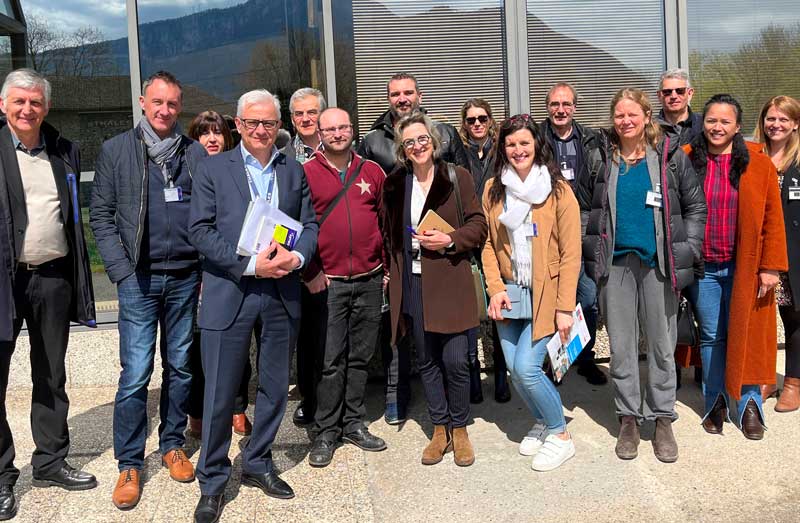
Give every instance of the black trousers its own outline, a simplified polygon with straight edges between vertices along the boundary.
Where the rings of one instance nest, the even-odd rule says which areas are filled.
[[[296,350],[296,361],[297,385],[302,398],[303,409],[306,413],[313,415],[316,409],[317,393],[317,384],[321,378],[326,338],[327,300],[328,290],[315,294],[310,293],[305,285],[302,285],[301,294],[301,314],[300,327]]]
[[[46,474],[56,471],[64,465],[70,444],[67,423],[69,402],[65,389],[66,377],[65,360],[69,331],[69,317],[73,294],[72,290],[70,258],[63,258],[34,271],[17,269],[14,285],[14,297],[17,317],[14,323],[14,342],[0,342],[0,407],[0,484],[15,484],[20,472],[14,465],[15,451],[5,406],[11,358],[24,319],[27,325],[30,342],[30,353],[32,385],[31,426],[35,449],[31,462],[35,473]]]
[[[784,326],[785,336],[785,377],[800,378],[800,312],[794,310],[794,306],[780,306],[779,311]],[[794,298],[800,298],[800,296]]]
[[[410,311],[406,318],[410,321],[417,352],[417,364],[425,393],[431,420],[434,425],[450,425],[457,428],[466,426],[469,420],[470,411],[469,376],[469,363],[468,358],[469,348],[468,331],[452,334],[442,334],[425,331],[422,304],[422,284],[420,275],[411,275],[409,280],[411,295],[403,298],[408,301],[404,309]]]
[[[367,366],[374,353],[380,330],[383,273],[348,281],[332,280],[327,290],[327,318],[319,316],[317,322],[327,322],[326,339],[321,378],[317,386],[316,434],[320,437],[336,440],[342,433],[347,434],[363,427],[363,420],[365,416],[364,397],[368,375]]]

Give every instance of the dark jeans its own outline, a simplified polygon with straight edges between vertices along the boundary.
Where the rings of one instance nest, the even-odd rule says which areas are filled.
[[[396,340],[395,344],[391,344],[391,321],[390,312],[386,311],[381,318],[381,333],[379,339],[380,350],[383,364],[383,368],[386,379],[385,390],[386,404],[394,403],[399,405],[402,411],[410,400],[410,386],[411,354],[412,348],[410,344],[411,338],[407,336]]]
[[[296,350],[296,358],[297,386],[302,397],[302,403],[305,414],[313,416],[316,409],[317,385],[322,375],[322,361],[324,356],[326,335],[326,321],[322,320],[327,317],[327,290],[316,294],[310,293],[305,285],[302,285],[301,294],[301,312],[300,327]]]
[[[469,420],[470,411],[469,378],[469,367],[468,356],[469,348],[468,331],[451,334],[439,334],[425,331],[422,307],[421,277],[413,274],[410,278],[411,295],[403,299],[409,301],[407,310],[411,313],[406,317],[410,321],[416,347],[417,363],[428,405],[429,413],[433,425],[450,425],[457,428],[466,426]]]
[[[382,280],[384,275],[380,272],[375,275],[348,281],[332,280],[327,290],[327,333],[321,379],[317,387],[316,431],[319,436],[336,440],[342,433],[347,434],[362,428],[365,415],[364,396],[368,374],[367,366],[375,350],[375,345],[379,336],[381,321]],[[318,317],[316,321],[325,321],[325,317]]]
[[[11,431],[8,423],[5,405],[11,358],[24,319],[27,325],[30,345],[31,376],[32,380],[31,427],[35,448],[31,460],[34,473],[48,474],[57,470],[64,464],[70,444],[67,422],[69,401],[65,390],[66,374],[64,361],[68,342],[70,309],[72,298],[72,284],[67,275],[71,270],[68,257],[37,271],[17,270],[13,290],[17,316],[13,325],[14,341],[0,342],[0,440],[0,484],[15,485],[20,471],[14,466],[15,450]]]
[[[113,431],[115,457],[119,463],[119,470],[133,468],[141,470],[144,463],[145,442],[147,437],[147,388],[153,371],[156,334],[159,321],[164,321],[166,345],[162,355],[162,381],[160,399],[159,451],[163,454],[184,444],[188,397],[192,378],[189,362],[189,353],[192,340],[200,278],[198,270],[156,272],[138,271],[118,283],[120,352],[121,370],[114,408]]]
[[[793,306],[779,306],[780,315],[784,326],[785,336],[785,377],[800,378],[800,312],[796,311]],[[795,299],[800,299],[800,294],[792,298]]]
[[[577,288],[577,302],[581,305],[589,333],[591,337],[589,342],[576,359],[576,365],[593,361],[595,357],[593,349],[596,340],[597,320],[598,315],[597,296],[597,288],[595,282],[585,273],[583,261],[582,263]]]

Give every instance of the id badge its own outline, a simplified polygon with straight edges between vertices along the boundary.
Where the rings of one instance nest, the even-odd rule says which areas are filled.
[[[537,223],[532,223],[528,224],[523,225],[526,238],[527,237],[537,237],[538,235],[538,228],[536,224]]]
[[[789,187],[789,192],[788,199],[791,201],[795,201],[800,200],[800,188],[799,186]]]
[[[663,194],[652,191],[648,191],[646,198],[646,205],[651,207],[662,208],[663,204]]]
[[[561,169],[561,173],[563,177],[567,180],[571,180],[570,181],[575,179],[574,170],[571,168],[567,168],[565,169]]]
[[[164,194],[165,202],[178,202],[183,201],[182,189],[179,185],[178,187],[170,187],[164,189]]]

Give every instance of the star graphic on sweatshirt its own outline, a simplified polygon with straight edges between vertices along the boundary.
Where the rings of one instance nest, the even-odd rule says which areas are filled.
[[[354,184],[361,189],[361,193],[359,194],[363,195],[365,193],[366,193],[371,195],[370,186],[371,185],[362,178],[360,183]]]

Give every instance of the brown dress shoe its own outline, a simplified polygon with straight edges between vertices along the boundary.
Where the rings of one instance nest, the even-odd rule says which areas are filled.
[[[250,421],[245,413],[239,414],[234,414],[232,420],[232,425],[234,433],[241,436],[249,436],[252,431],[252,425]]]
[[[636,458],[638,454],[638,447],[640,440],[640,436],[639,427],[635,416],[627,415],[620,417],[620,429],[615,450],[616,455],[621,459],[626,460],[630,460]]]
[[[140,494],[139,471],[135,469],[122,470],[120,474],[112,495],[112,502],[118,509],[125,510],[131,509],[137,505],[140,499]]]
[[[425,465],[432,465],[438,463],[442,460],[443,455],[452,450],[453,443],[448,433],[446,425],[436,425],[434,428],[434,433],[431,440],[424,450],[421,462]]]
[[[469,439],[466,427],[453,428],[452,434],[453,438],[454,457],[454,461],[456,465],[464,467],[472,465],[475,460],[475,456],[473,447]]]
[[[778,412],[789,412],[797,410],[800,408],[800,378],[786,377],[784,380],[784,387],[779,398],[774,410]]]
[[[658,417],[656,420],[656,425],[653,443],[654,453],[658,460],[665,463],[672,463],[678,460],[678,447],[671,427],[673,420],[665,417]]]
[[[188,435],[196,439],[201,439],[202,429],[202,418],[196,418],[189,416],[188,421]]]
[[[756,440],[760,440],[763,438],[764,432],[763,426],[760,418],[760,414],[756,405],[753,399],[750,399],[747,403],[742,418],[742,424],[741,428],[743,433],[747,439]]]
[[[760,390],[762,398],[762,402],[766,402],[768,398],[777,396],[778,390],[776,383],[769,385],[761,385]]]
[[[195,477],[194,468],[182,448],[177,448],[168,452],[162,456],[162,462],[163,466],[168,468],[172,479],[179,482],[192,482]]]
[[[724,421],[727,416],[727,408],[725,407],[725,403],[721,395],[718,396],[716,401],[712,408],[703,420],[702,425],[705,431],[710,434],[722,434]]]

